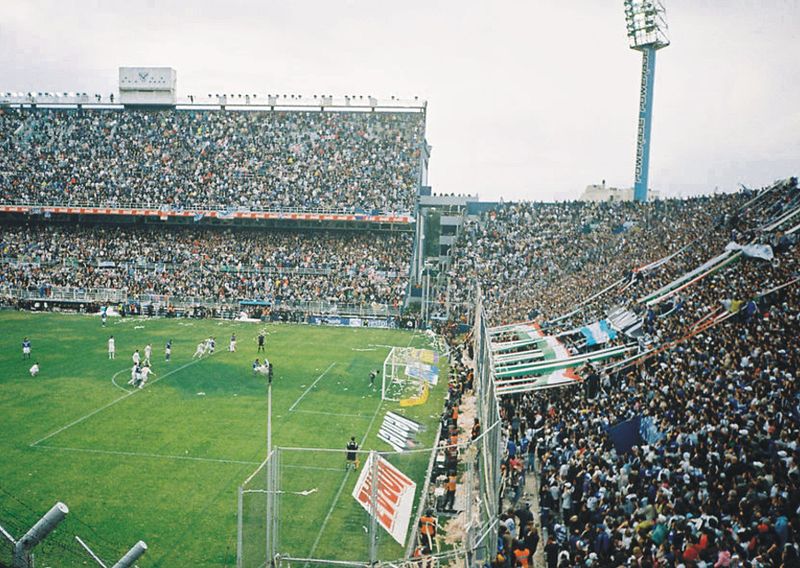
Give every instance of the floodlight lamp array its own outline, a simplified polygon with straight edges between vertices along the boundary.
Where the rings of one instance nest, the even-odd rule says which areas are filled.
[[[668,27],[666,23],[664,6],[660,0],[623,0],[627,33],[631,48],[636,49],[648,47],[659,49],[670,45],[667,36]]]

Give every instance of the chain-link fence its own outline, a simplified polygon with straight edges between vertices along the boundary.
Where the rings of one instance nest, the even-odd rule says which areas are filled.
[[[35,508],[14,493],[0,486],[0,568],[16,566],[53,566],[64,567],[100,565],[97,559],[102,559],[109,566],[122,557],[129,548],[123,544],[109,539],[105,527],[92,525],[82,520],[80,513],[71,510],[60,501],[50,509]],[[20,554],[15,555],[15,545],[18,541],[23,543]],[[86,551],[91,548],[91,555]]]
[[[474,541],[471,546],[481,558],[490,559],[496,545],[497,521],[500,510],[500,489],[502,474],[500,468],[502,453],[502,435],[498,401],[496,396],[492,374],[492,355],[484,311],[479,300],[476,309],[474,332],[474,354],[475,370],[474,387],[478,415],[484,427],[484,432],[478,442],[476,450],[478,454],[476,463],[479,486],[478,530],[474,532]],[[479,292],[475,295],[480,298]]]
[[[246,568],[266,566],[277,557],[284,562],[311,564],[341,562],[360,565],[370,562],[403,558],[406,543],[415,530],[409,524],[415,516],[420,491],[415,480],[425,479],[430,451],[394,452],[381,453],[358,450],[350,452],[342,449],[275,448],[270,456],[239,488],[238,565]],[[377,501],[377,516],[368,513]]]
[[[474,375],[475,414],[484,428],[476,439],[452,445],[447,437],[436,436],[435,447],[397,452],[310,448],[274,448],[270,456],[239,488],[239,512],[237,565],[242,568],[285,565],[370,566],[377,564],[397,566],[479,565],[490,560],[496,547],[501,473],[501,423],[491,375],[491,352],[482,309],[478,306],[474,331]],[[436,536],[425,541],[418,527],[431,517],[438,517]],[[458,487],[454,500],[443,492],[442,479],[455,475]],[[458,458],[447,465],[454,454]],[[417,557],[422,549],[425,558]]]

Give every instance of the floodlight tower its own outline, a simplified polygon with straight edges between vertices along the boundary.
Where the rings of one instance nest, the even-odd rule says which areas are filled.
[[[634,200],[638,202],[647,202],[650,144],[656,55],[656,51],[670,45],[667,35],[668,27],[666,23],[664,6],[660,0],[624,0],[624,6],[627,32],[631,49],[642,51],[642,64],[635,172]]]

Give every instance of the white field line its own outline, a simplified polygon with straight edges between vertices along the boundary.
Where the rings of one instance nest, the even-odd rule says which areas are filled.
[[[333,362],[317,378],[300,396],[293,404],[289,409],[289,412],[292,412],[299,403],[310,391],[328,372],[337,362]]]
[[[43,442],[75,425],[79,424],[94,415],[139,392],[141,388],[133,391],[129,391],[125,394],[105,405],[73,421],[30,444],[31,447]],[[152,385],[161,380],[171,375],[203,360],[204,359],[195,359],[157,378],[149,383]]]
[[[135,452],[107,450],[43,445],[33,446],[42,449],[98,454],[119,456],[151,458],[160,459],[179,460],[242,465],[257,465],[258,462],[217,458],[206,458],[183,455],[185,456]]]
[[[331,505],[321,525],[318,533],[313,543],[308,557],[313,558],[325,529],[331,517],[349,477],[352,470],[348,468]],[[358,447],[363,446],[372,427],[383,405],[381,401],[376,410]],[[306,563],[303,568],[306,568],[310,564]]]
[[[266,464],[269,458],[268,458],[261,462],[259,466],[241,485],[243,487],[249,484],[252,479],[257,475]]]
[[[115,380],[117,376],[124,372],[128,370],[129,369],[123,369],[113,374],[115,375],[112,375],[111,381],[114,385],[114,386],[127,393],[130,393],[131,391],[117,384]]]
[[[339,413],[320,411],[298,409],[294,411],[296,412],[309,414],[330,416],[345,417],[353,417],[367,418],[371,417],[367,414],[343,413]]]
[[[300,491],[284,491],[282,490],[272,491],[260,489],[242,490],[242,494],[250,494],[254,493],[261,494],[275,493],[280,494],[307,496],[317,492],[319,488],[312,488],[312,489]]]
[[[285,465],[281,467],[295,469],[313,470],[322,471],[332,471],[341,472],[341,468],[336,468],[316,466],[292,465]]]

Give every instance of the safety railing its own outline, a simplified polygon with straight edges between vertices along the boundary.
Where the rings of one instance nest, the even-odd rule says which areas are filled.
[[[401,308],[383,303],[360,303],[327,301],[323,300],[287,302],[254,298],[227,298],[223,299],[205,296],[174,296],[154,294],[129,294],[126,290],[105,288],[45,287],[29,289],[0,285],[0,297],[18,300],[57,303],[114,304],[136,304],[140,306],[171,307],[178,309],[201,307],[210,309],[215,308],[239,312],[254,308],[268,307],[274,310],[314,315],[374,317],[395,317],[401,315]]]
[[[155,202],[136,200],[126,200],[99,202],[67,199],[63,200],[46,199],[40,200],[5,198],[0,201],[0,207],[7,206],[31,208],[63,207],[93,209],[116,209],[149,210],[159,213],[183,213],[188,212],[201,216],[209,216],[213,213],[218,218],[224,218],[228,214],[265,213],[288,216],[295,215],[316,215],[323,216],[338,215],[411,217],[413,213],[409,210],[388,210],[366,209],[354,206],[333,208],[262,206],[255,205],[244,207],[232,207],[227,203],[203,202],[194,202],[190,205],[182,206],[175,206],[161,202]]]

